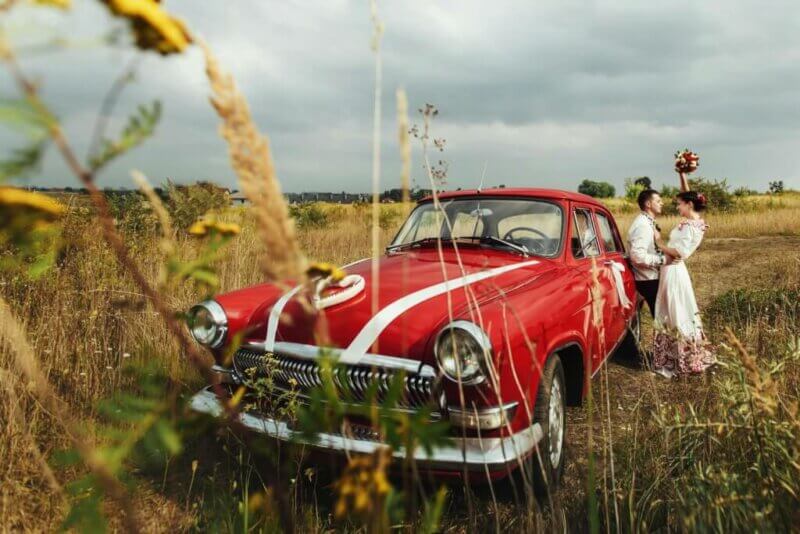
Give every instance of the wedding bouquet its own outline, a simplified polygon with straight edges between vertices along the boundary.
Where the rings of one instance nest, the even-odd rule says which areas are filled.
[[[699,156],[687,148],[682,151],[677,151],[675,154],[675,171],[688,174],[696,170],[699,164]]]

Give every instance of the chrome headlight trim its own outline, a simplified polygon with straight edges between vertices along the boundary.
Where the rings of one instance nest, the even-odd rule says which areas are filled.
[[[200,344],[213,349],[218,348],[224,343],[227,334],[228,326],[227,317],[221,305],[213,300],[206,300],[190,308],[187,320],[188,326],[193,338]],[[213,322],[215,329],[210,341],[205,342],[197,338],[194,331],[193,320],[196,315],[201,309],[209,313]]]
[[[434,345],[434,353],[439,368],[443,375],[452,381],[459,382],[463,385],[476,385],[485,381],[490,371],[488,368],[491,364],[493,352],[491,343],[489,338],[482,328],[472,322],[464,320],[457,320],[450,323],[440,330],[436,337]],[[442,362],[439,346],[443,336],[450,334],[453,330],[461,330],[470,336],[482,348],[482,353],[479,357],[479,369],[475,374],[467,377],[454,375],[448,372]]]

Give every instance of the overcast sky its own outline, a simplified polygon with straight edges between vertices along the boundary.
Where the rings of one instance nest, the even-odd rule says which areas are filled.
[[[487,184],[573,188],[584,178],[609,181],[621,189],[624,177],[648,175],[658,184],[674,180],[672,153],[686,145],[702,155],[699,174],[764,190],[770,180],[781,179],[790,187],[800,188],[800,3],[793,1],[718,0],[690,1],[595,0],[477,1],[394,0],[378,2],[386,33],[382,42],[383,94],[382,190],[400,184],[395,115],[395,89],[406,88],[414,122],[419,122],[416,109],[431,101],[441,110],[432,133],[447,140],[444,157],[449,163],[448,188],[477,186],[485,164]],[[165,7],[209,43],[246,95],[259,127],[271,138],[277,169],[285,191],[370,191],[374,56],[369,46],[372,31],[367,0],[165,0]],[[217,135],[217,118],[210,107],[201,53],[196,49],[169,59],[146,53],[135,81],[126,88],[116,108],[111,131],[117,132],[136,105],[160,98],[165,112],[153,139],[107,168],[99,179],[102,186],[132,186],[128,171],[138,167],[154,182],[210,180],[233,187],[236,180],[228,164],[226,145]],[[118,24],[96,0],[76,0],[70,14],[28,9],[20,10],[5,25],[13,42],[30,44],[57,36],[76,40],[81,47],[51,54],[22,57],[23,67],[42,81],[43,94],[62,119],[79,152],[85,153],[99,103],[111,83],[137,53],[129,47],[91,46],[91,39]],[[76,185],[53,151],[33,185]],[[427,185],[419,153],[415,148],[412,177],[419,186]],[[9,76],[0,76],[3,97],[13,95]],[[3,132],[0,145],[6,151],[19,143]]]

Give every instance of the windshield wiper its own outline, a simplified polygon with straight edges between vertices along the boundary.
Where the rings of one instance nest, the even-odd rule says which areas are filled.
[[[532,253],[523,245],[516,244],[494,236],[489,235],[487,236],[460,236],[455,239],[460,240],[467,240],[478,241],[483,244],[489,242],[502,245],[512,249],[522,254],[526,257]]]
[[[519,252],[527,257],[531,253],[526,246],[518,244],[490,235],[481,237],[481,242],[485,242],[487,241],[503,245]]]
[[[428,237],[417,240],[405,243],[387,246],[385,250],[388,252],[390,252],[406,248],[412,248],[421,246],[425,245],[429,243],[434,243],[438,241],[445,242],[449,242],[453,240],[449,238]]]

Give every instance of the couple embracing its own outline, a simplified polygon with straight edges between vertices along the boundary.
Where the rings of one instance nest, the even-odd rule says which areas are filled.
[[[654,319],[655,338],[653,348],[652,367],[655,372],[667,378],[693,373],[701,373],[714,364],[716,359],[709,349],[704,332],[691,280],[685,262],[699,246],[707,227],[701,215],[707,205],[703,195],[689,190],[686,174],[678,168],[682,191],[676,197],[677,209],[681,217],[679,224],[670,232],[668,241],[663,240],[656,218],[661,214],[663,202],[658,192],[652,189],[644,189],[637,198],[641,212],[634,220],[628,232],[629,249],[638,291],[646,302]]]

